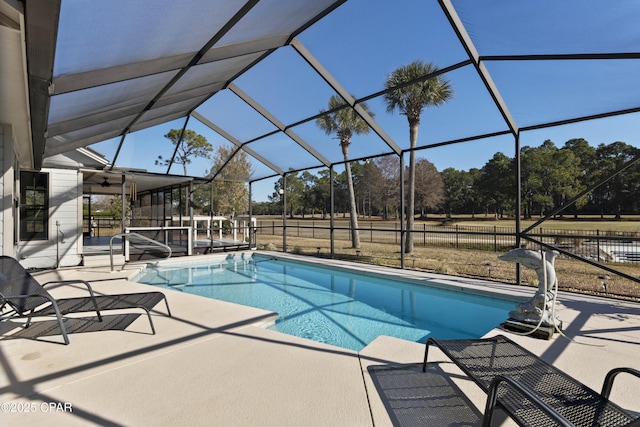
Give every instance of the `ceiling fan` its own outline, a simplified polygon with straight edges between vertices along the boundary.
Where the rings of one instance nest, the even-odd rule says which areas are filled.
[[[112,184],[108,182],[108,178],[106,177],[104,177],[104,181],[101,184],[102,187],[110,187],[111,185]]]

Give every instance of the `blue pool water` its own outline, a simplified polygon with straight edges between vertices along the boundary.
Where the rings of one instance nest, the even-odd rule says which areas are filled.
[[[480,337],[509,317],[508,313],[514,306],[514,301],[483,296],[397,281],[322,267],[254,255],[245,259],[236,258],[210,261],[206,263],[157,266],[150,266],[134,280],[138,282],[277,312],[279,316],[272,328],[281,332],[359,351],[381,334],[424,343],[431,336],[442,339],[475,338]]]

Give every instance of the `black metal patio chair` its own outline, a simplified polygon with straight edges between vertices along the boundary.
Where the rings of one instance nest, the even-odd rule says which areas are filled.
[[[165,294],[156,291],[139,293],[106,295],[95,295],[91,285],[85,280],[66,280],[52,281],[41,284],[14,258],[7,256],[0,256],[0,320],[19,318],[26,318],[25,328],[30,326],[33,317],[55,316],[65,343],[69,345],[69,340],[65,326],[63,316],[71,313],[95,312],[99,321],[102,321],[101,311],[110,310],[133,309],[137,308],[145,310],[151,327],[152,333],[156,334],[150,312],[161,300],[165,301],[168,316],[172,317]],[[87,288],[89,296],[71,298],[55,299],[44,287],[55,284],[61,285],[72,284],[81,284]]]
[[[611,427],[617,426],[640,427],[640,419],[638,415],[624,409],[609,400],[614,378],[622,372],[640,378],[640,370],[626,367],[613,369],[605,377],[602,391],[598,393],[504,336],[499,335],[491,338],[450,340],[429,339],[426,344],[423,365],[423,373],[427,367],[427,359],[429,347],[435,345],[488,395],[486,403],[483,426],[490,426],[494,409],[497,404],[520,426],[560,426]]]

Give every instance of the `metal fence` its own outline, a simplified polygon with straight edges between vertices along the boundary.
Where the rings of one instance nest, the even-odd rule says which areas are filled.
[[[583,258],[601,262],[640,263],[640,238],[639,233],[635,232],[592,230],[563,230],[540,228],[528,233],[529,236],[547,244],[560,248]]]
[[[640,233],[631,231],[589,230],[572,230],[538,227],[527,233],[526,236],[548,245],[554,246],[579,257],[599,262],[607,262],[640,264]],[[514,227],[496,226],[471,226],[465,225],[437,226],[417,223],[412,232],[415,246],[456,248],[503,252],[516,246],[516,231]],[[358,228],[361,242],[400,245],[401,231],[399,222],[367,221],[360,220]],[[287,236],[314,239],[331,239],[332,231],[329,220],[293,220],[287,219],[286,224]],[[120,232],[121,220],[96,218],[92,228],[89,221],[84,221],[84,230],[86,234],[93,233],[94,237],[111,236]],[[283,236],[283,220],[258,220],[256,229],[258,241],[260,235]],[[336,221],[333,230],[333,238],[337,241],[350,241],[351,231],[346,220]],[[537,248],[536,244],[523,239],[520,243],[532,248]]]
[[[524,236],[558,248],[582,258],[601,262],[640,263],[640,233],[597,230],[564,230],[539,227],[529,232]],[[412,231],[415,246],[425,246],[483,250],[497,252],[503,252],[516,246],[516,231],[515,227],[491,226],[468,226],[464,225],[438,226],[419,224]],[[400,244],[401,232],[399,223],[393,222],[359,221],[360,242],[391,244]],[[330,239],[332,230],[328,221],[292,220],[287,219],[286,224],[286,236],[316,239]],[[259,220],[257,224],[258,242],[260,235],[271,235],[282,236],[284,228],[282,220]],[[339,221],[333,229],[333,239],[347,241],[351,239],[351,231],[345,221]],[[521,244],[534,249],[536,244],[523,239]]]
[[[122,231],[122,223],[121,219],[101,218],[94,218],[90,220],[84,217],[83,222],[83,234],[88,237],[107,237],[115,235]]]

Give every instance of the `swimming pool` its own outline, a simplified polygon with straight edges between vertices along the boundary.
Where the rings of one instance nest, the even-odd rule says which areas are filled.
[[[443,339],[474,338],[482,336],[508,318],[508,313],[514,306],[515,301],[427,286],[404,282],[322,266],[318,266],[254,254],[249,257],[221,258],[193,263],[168,264],[148,267],[132,280],[160,287],[273,311],[280,315],[270,328],[285,333],[359,351],[381,334],[424,343],[431,336]]]

